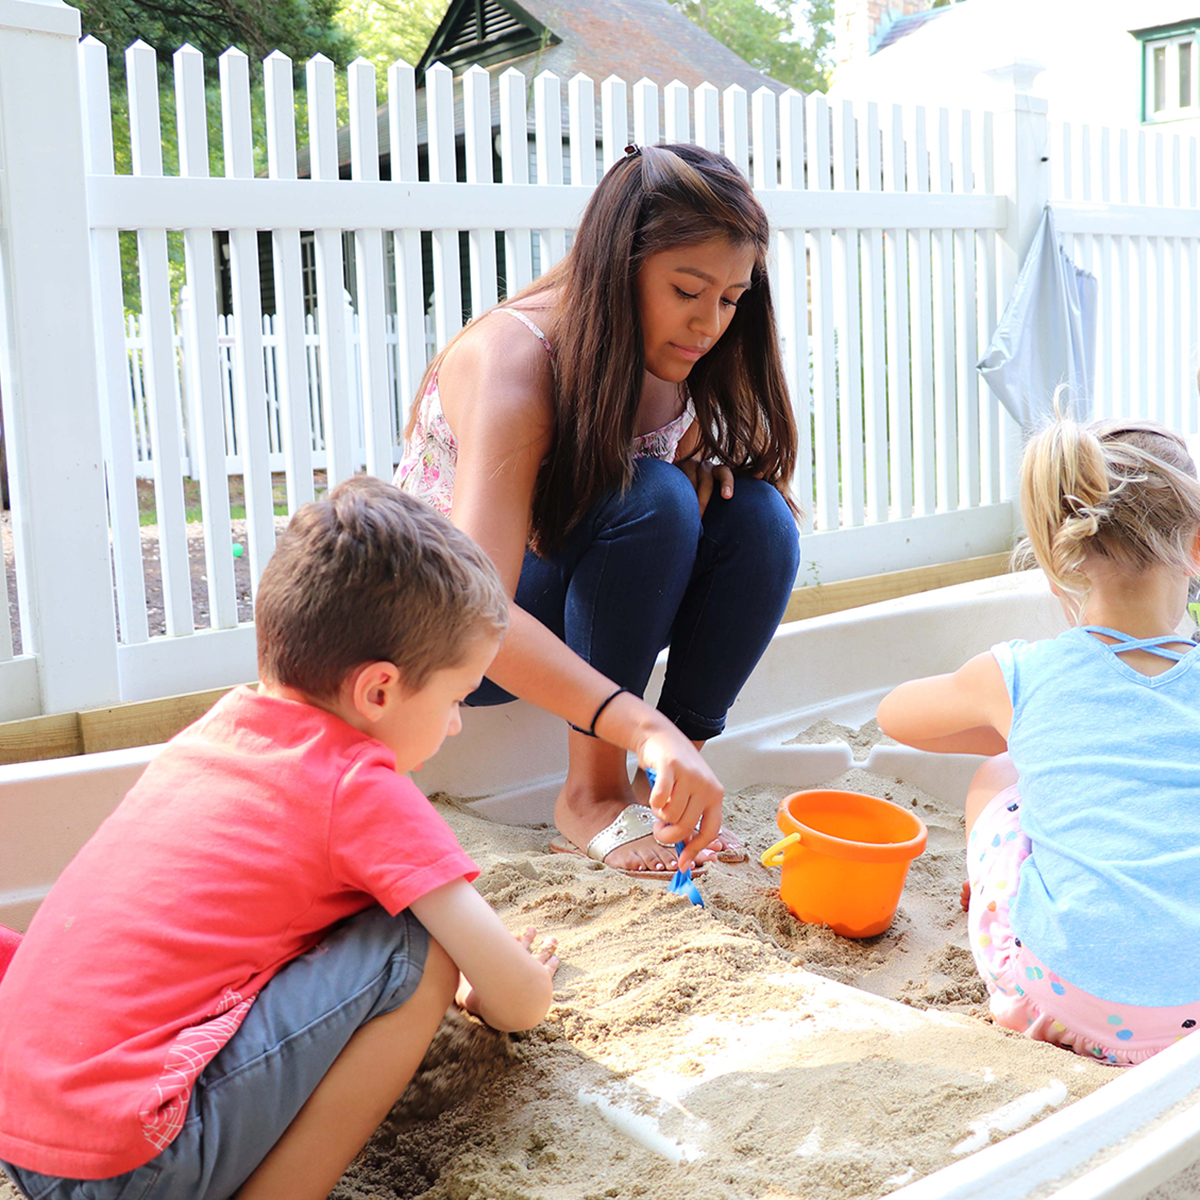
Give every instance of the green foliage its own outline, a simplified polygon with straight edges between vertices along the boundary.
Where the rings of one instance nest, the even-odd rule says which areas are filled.
[[[793,0],[670,0],[686,15],[707,32],[755,67],[775,79],[803,92],[826,91],[831,64],[827,52],[833,40],[834,0],[809,0],[807,39],[798,28]]]
[[[215,64],[217,57],[231,45],[245,51],[255,66],[276,48],[299,63],[320,52],[342,65],[353,56],[353,45],[348,35],[335,23],[339,0],[153,0],[148,4],[135,0],[80,0],[83,35],[92,34],[109,46],[114,74],[119,68],[119,52],[139,38],[155,48],[164,66],[169,66],[171,53],[185,43],[191,44]]]
[[[423,53],[447,8],[447,0],[343,0],[336,17],[337,25],[357,48],[357,52],[374,64],[379,78],[385,78],[387,69],[399,58],[414,66]]]

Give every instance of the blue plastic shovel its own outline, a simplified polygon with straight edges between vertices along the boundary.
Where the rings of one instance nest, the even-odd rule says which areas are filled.
[[[668,889],[671,893],[687,897],[693,905],[704,907],[704,901],[692,877],[691,867],[685,870],[676,870]],[[656,773],[651,770],[647,769],[646,774],[652,789],[656,781]],[[678,855],[682,855],[686,844],[683,840],[674,844]]]

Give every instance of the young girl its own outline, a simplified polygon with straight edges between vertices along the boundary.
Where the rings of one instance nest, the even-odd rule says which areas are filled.
[[[1029,546],[1073,626],[1054,640],[1000,643],[951,674],[905,683],[884,699],[878,723],[893,738],[925,750],[995,755],[976,774],[967,796],[968,883],[964,888],[971,946],[998,1024],[1113,1064],[1137,1064],[1196,1028],[1200,1015],[1200,979],[1193,950],[1200,936],[1200,829],[1194,817],[1200,786],[1200,649],[1176,632],[1184,615],[1189,577],[1200,572],[1200,482],[1181,438],[1147,422],[1102,422],[1084,427],[1062,418],[1029,441],[1023,465],[1021,496]]]
[[[665,842],[688,842],[679,865],[717,853],[740,862],[745,850],[728,833],[719,832],[721,788],[697,750],[721,732],[730,706],[776,630],[798,570],[798,532],[785,495],[795,460],[796,428],[779,360],[766,265],[768,221],[744,178],[726,158],[692,145],[629,147],[592,196],[566,259],[505,305],[478,318],[432,363],[416,406],[396,481],[406,491],[426,499],[468,533],[491,555],[514,602],[512,628],[472,705],[490,705],[521,697],[566,719],[569,732],[569,772],[557,800],[555,848],[585,853],[622,870],[660,873],[676,867],[674,852],[649,835],[656,829],[651,810],[671,801],[672,823],[658,823],[657,834]],[[671,647],[665,683],[655,711],[640,699],[659,651]],[[641,771],[632,785],[626,769],[626,750],[657,772],[653,793]]]

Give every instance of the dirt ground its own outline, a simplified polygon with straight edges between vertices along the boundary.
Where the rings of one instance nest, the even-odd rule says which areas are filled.
[[[154,521],[155,511],[152,481],[142,479],[137,485],[146,610],[150,637],[166,633],[158,528]],[[192,592],[193,617],[197,630],[211,627],[205,555],[205,536],[201,515],[198,484],[191,480],[184,480],[185,506],[188,515],[187,544]],[[253,621],[253,613],[245,516],[236,515],[231,519],[228,551],[233,557],[239,623]],[[19,619],[11,511],[5,511],[0,514],[0,545],[3,551],[4,577],[9,605],[9,620],[15,655],[22,652],[22,637]],[[285,476],[279,473],[274,476],[277,532],[287,524]],[[233,475],[230,479],[230,506],[235,514],[245,512],[241,478]],[[315,472],[314,482],[319,495],[325,490],[325,472]],[[242,554],[235,555],[234,546],[241,546]]]

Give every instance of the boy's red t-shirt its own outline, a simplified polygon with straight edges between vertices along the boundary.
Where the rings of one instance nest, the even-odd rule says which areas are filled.
[[[154,1157],[178,1135],[196,1077],[234,1033],[260,990],[286,963],[314,947],[331,925],[377,902],[394,914],[448,881],[479,874],[449,828],[410,779],[396,773],[394,756],[383,744],[314,706],[263,696],[241,687],[169,743],[62,875],[40,907],[0,987],[0,1158],[32,1171],[72,1178],[103,1178],[129,1171]]]

